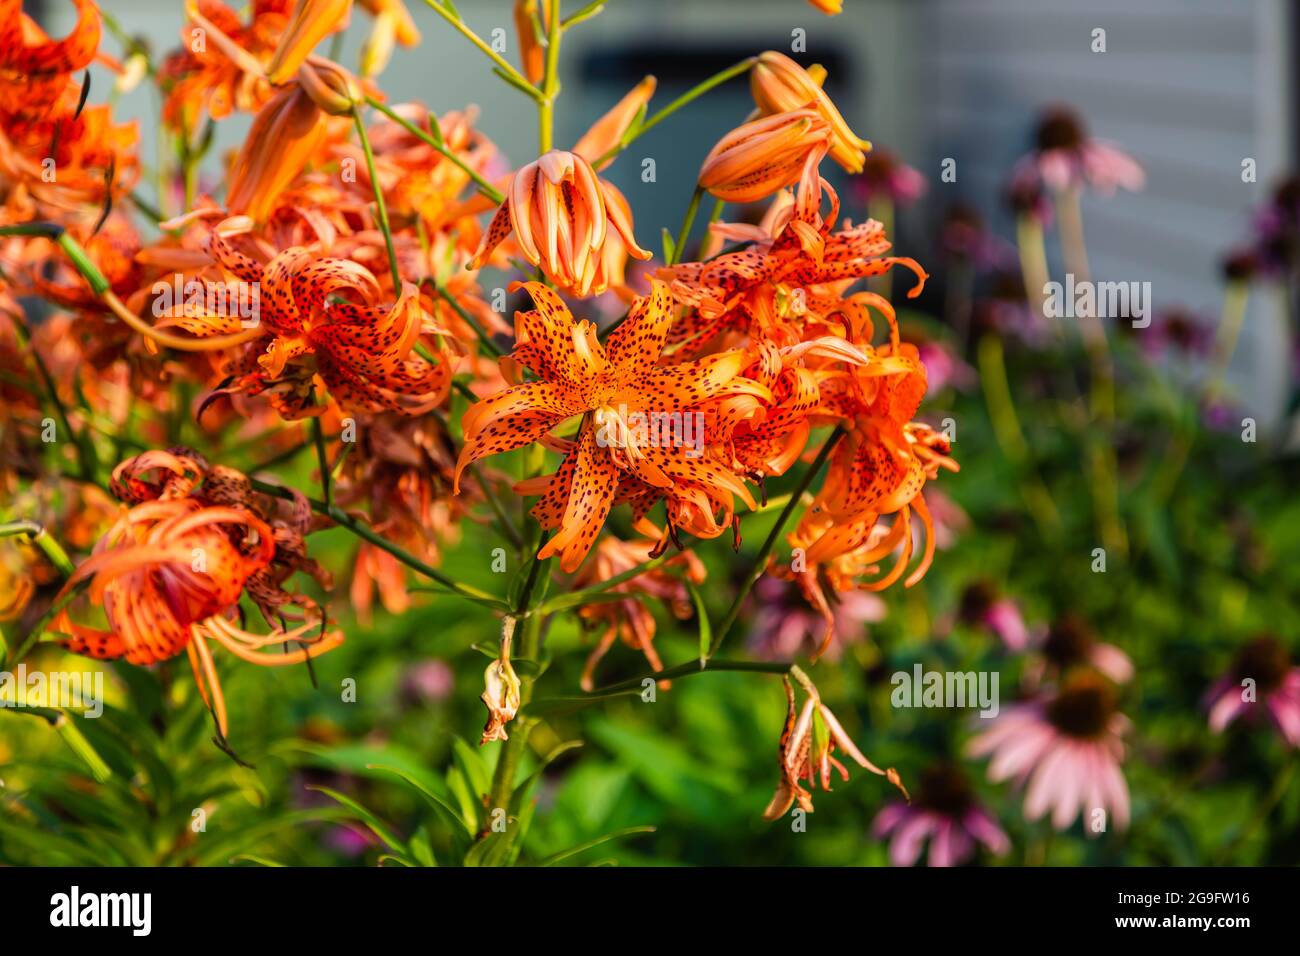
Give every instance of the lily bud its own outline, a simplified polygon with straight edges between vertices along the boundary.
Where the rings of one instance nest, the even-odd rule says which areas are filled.
[[[536,24],[541,24],[545,30],[544,11],[539,15],[539,6],[537,0],[516,0],[513,13],[521,54],[522,72],[529,82],[537,84],[543,80],[545,52],[537,37]]]
[[[308,93],[296,83],[278,92],[258,113],[232,167],[227,204],[232,215],[244,214],[259,222],[264,221],[273,208],[275,200],[301,170],[319,147],[325,135],[324,115]]]
[[[773,115],[807,107],[815,110],[829,125],[831,132],[830,157],[853,175],[862,171],[866,153],[872,148],[870,142],[857,136],[821,87],[826,72],[818,67],[816,76],[785,55],[773,50],[761,54],[751,71],[751,89],[755,102],[764,115]]]
[[[316,105],[323,111],[332,115],[350,115],[354,105],[364,101],[364,96],[356,79],[351,73],[336,63],[326,59],[312,56],[300,67],[297,77],[298,83]]]
[[[830,140],[830,128],[816,111],[804,109],[761,118],[742,125],[723,136],[706,157],[699,175],[698,185],[723,201],[741,203],[758,201],[799,180],[808,156],[819,151],[824,156]]]
[[[289,81],[323,38],[344,26],[351,7],[351,0],[298,0],[287,27],[273,56],[267,71],[268,78],[272,84],[279,85]]]

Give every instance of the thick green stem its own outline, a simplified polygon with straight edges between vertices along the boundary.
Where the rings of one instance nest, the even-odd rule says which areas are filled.
[[[695,220],[704,191],[702,187],[697,186],[694,190],[673,248],[666,263],[669,267],[682,259],[685,247]]]
[[[554,105],[559,92],[558,79],[558,71],[561,36],[560,5],[559,0],[543,0],[547,5],[547,21],[548,31],[545,55],[545,69],[542,84],[542,96],[539,100],[539,154],[545,154],[553,148],[554,128]]]
[[[48,532],[42,524],[28,519],[0,524],[0,538],[15,536],[25,536],[31,544],[39,549],[64,578],[70,577],[75,571],[75,567],[64,549]]]

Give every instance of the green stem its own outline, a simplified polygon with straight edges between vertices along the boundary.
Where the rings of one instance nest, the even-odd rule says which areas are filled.
[[[354,121],[363,150],[376,204],[377,216],[381,230],[384,236],[390,266],[394,297],[400,297],[402,287],[395,248],[382,189],[377,176],[372,148],[367,134],[359,105],[354,103],[352,109]]]
[[[694,191],[690,200],[671,255],[667,259],[666,265],[670,266],[681,260],[684,253],[684,249],[697,214],[704,191],[702,187],[697,186]]]
[[[588,3],[561,21],[561,29],[566,30],[594,16],[603,9],[608,0],[591,0]]]
[[[539,102],[543,99],[543,93],[534,86],[513,66],[463,22],[458,14],[446,8],[437,0],[424,0],[427,4],[493,61],[508,81]]]
[[[331,473],[324,436],[319,416],[312,416],[310,423],[312,438],[320,471],[320,482],[325,506],[327,510],[332,508],[333,503]]]
[[[617,155],[634,141],[682,108],[716,87],[741,74],[748,72],[757,61],[757,57],[750,57],[731,66],[701,82],[655,113],[597,160],[592,166],[598,168]]]
[[[734,625],[751,590],[764,572],[778,540],[801,498],[846,431],[843,425],[838,425],[829,436],[814,460],[801,477],[764,542],[722,623],[716,629],[708,650],[708,659],[712,658]]]
[[[448,592],[454,593],[470,601],[498,610],[508,610],[508,605],[499,598],[470,585],[456,581],[377,533],[362,521],[353,517],[336,506],[330,506],[321,501],[308,498],[312,511],[326,516],[355,535],[390,554],[402,563],[439,584]],[[283,487],[250,477],[250,485],[259,492],[292,501],[292,493]]]
[[[476,184],[480,192],[495,203],[500,204],[505,201],[505,196],[486,179],[445,145],[374,97],[366,97],[367,104],[378,111],[416,137],[435,149],[468,175]],[[431,116],[430,122],[434,123],[438,121]]]
[[[557,611],[580,606],[591,602],[593,596],[598,595],[659,567],[672,558],[668,553],[639,564],[632,568],[588,588],[560,595],[544,603],[532,613],[546,615]]]
[[[441,299],[447,302],[463,321],[470,326],[485,347],[497,357],[504,355],[504,351],[492,340],[488,332],[474,316],[470,313],[434,278],[432,276],[424,278],[423,283],[429,285]]]
[[[543,0],[548,5],[547,22],[548,31],[542,91],[542,97],[538,100],[539,108],[539,154],[545,154],[553,148],[554,119],[554,105],[559,92],[558,79],[558,69],[561,38],[560,5],[559,0]]]
[[[64,549],[48,532],[42,524],[29,520],[20,520],[0,524],[0,538],[22,535],[28,538],[30,543],[38,548],[65,579],[71,576],[75,571],[75,567]]]
[[[593,690],[589,696],[600,696],[643,688],[647,679],[658,682],[676,679],[706,672],[751,672],[775,674],[789,673],[794,666],[792,662],[781,662],[711,659],[704,661],[694,660],[659,671],[648,672],[640,676]]]
[[[1007,378],[1001,341],[994,335],[985,335],[977,345],[977,358],[981,385],[996,439],[1004,454],[1012,462],[1020,476],[1021,490],[1027,507],[1041,534],[1050,539],[1057,538],[1061,529],[1061,520],[1055,504],[1034,465],[1015,408]]]

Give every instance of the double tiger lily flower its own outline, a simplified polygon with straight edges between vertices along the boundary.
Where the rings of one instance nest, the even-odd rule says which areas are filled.
[[[139,666],[151,664],[187,653],[201,694],[224,737],[228,730],[226,706],[208,641],[213,641],[243,660],[264,666],[285,667],[320,655],[342,643],[342,634],[327,631],[322,611],[310,599],[285,592],[280,584],[294,569],[317,570],[306,558],[299,527],[256,509],[244,476],[227,468],[209,468],[202,459],[183,452],[149,451],[118,465],[111,486],[120,500],[130,504],[65,585],[65,595],[81,582],[89,580],[88,603],[102,608],[107,628],[75,623],[65,608],[52,627],[68,636],[61,642],[70,651],[102,660],[124,659]],[[268,621],[277,620],[269,633],[260,636],[243,628],[238,604],[245,592],[258,604]],[[298,605],[300,625],[287,627],[287,605]]]
[[[575,320],[559,296],[539,282],[524,283],[537,308],[516,313],[516,345],[509,364],[530,370],[538,380],[517,384],[472,406],[463,417],[465,440],[457,466],[456,483],[466,466],[479,459],[545,440],[564,451],[565,458],[556,474],[523,482],[515,490],[542,496],[531,512],[546,529],[560,528],[538,553],[542,559],[559,554],[562,569],[573,572],[591,549],[625,478],[637,481],[639,490],[661,497],[705,492],[730,504],[733,493],[754,508],[754,499],[739,477],[686,445],[644,441],[645,423],[662,416],[694,414],[707,402],[742,393],[768,398],[768,390],[738,374],[749,359],[740,349],[677,365],[658,365],[674,310],[666,284],[654,280],[650,294],[635,301],[626,320],[601,343],[591,322]],[[547,436],[560,422],[579,414],[584,418],[573,440],[557,442]]]
[[[265,332],[244,350],[228,383],[215,392],[265,393],[285,418],[298,418],[313,413],[316,378],[343,409],[370,412],[386,410],[419,415],[441,404],[450,390],[453,354],[444,347],[435,363],[412,352],[424,333],[439,334],[445,331],[427,321],[414,285],[405,282],[397,302],[390,306],[376,304],[383,298],[376,278],[364,267],[350,260],[318,256],[301,247],[285,248],[264,265],[234,247],[233,237],[249,227],[247,220],[237,217],[225,221],[212,231],[209,251],[223,271],[248,287],[259,289],[255,327]],[[184,309],[168,317],[165,324],[179,327],[197,337],[237,334],[246,320],[231,310]]]

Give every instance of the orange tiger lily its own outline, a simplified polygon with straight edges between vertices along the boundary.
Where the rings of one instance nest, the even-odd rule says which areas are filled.
[[[808,107],[816,111],[829,125],[831,132],[830,156],[850,174],[860,173],[865,162],[865,154],[872,148],[872,144],[854,133],[822,87],[823,70],[815,76],[784,54],[774,51],[767,51],[759,55],[751,71],[751,92],[761,114],[772,115]]]
[[[698,179],[699,186],[718,198],[731,203],[756,202],[799,180],[810,154],[824,155],[830,141],[830,127],[814,110],[796,110],[754,120],[744,124],[722,137],[705,158]]]
[[[667,366],[657,365],[674,312],[666,284],[653,280],[651,294],[635,301],[626,320],[601,344],[593,324],[577,321],[555,293],[537,281],[523,284],[537,308],[516,313],[516,345],[510,362],[531,370],[540,380],[515,385],[469,408],[463,419],[465,441],[457,466],[456,481],[471,462],[545,439],[562,420],[581,414],[585,416],[577,437],[566,446],[566,457],[555,475],[520,483],[520,493],[543,495],[532,511],[545,529],[561,528],[538,553],[542,559],[559,553],[563,570],[574,571],[588,553],[615,500],[620,475],[626,475],[662,493],[707,488],[730,503],[733,493],[753,507],[753,498],[741,480],[703,455],[696,456],[685,446],[666,447],[640,439],[634,412],[646,421],[657,415],[689,413],[708,400],[745,392],[767,397],[764,388],[738,376],[747,359],[743,351],[721,353],[693,362]]]
[[[106,188],[116,194],[129,188],[136,164],[133,151],[137,139],[134,125],[113,126],[108,106],[84,106],[81,101],[82,81],[72,75],[88,66],[97,55],[101,34],[101,18],[93,0],[74,0],[79,16],[73,31],[60,40],[51,40],[37,22],[23,13],[21,0],[0,0],[0,175],[5,195],[16,183],[29,187],[38,198],[66,205],[66,200],[99,202]],[[52,170],[41,161],[54,163]]]
[[[308,599],[262,594],[263,609],[294,603],[312,610],[297,627],[278,626],[265,636],[251,633],[238,624],[238,601],[261,575],[264,587],[273,590],[272,564],[282,558],[280,542],[287,540],[266,519],[246,507],[216,503],[230,488],[230,473],[210,473],[201,460],[156,450],[124,462],[114,471],[113,488],[124,501],[136,503],[125,511],[69,580],[63,593],[89,578],[89,603],[103,607],[107,629],[74,623],[65,608],[52,626],[69,636],[61,642],[70,651],[103,660],[124,659],[133,664],[148,665],[187,652],[203,699],[211,708],[223,737],[228,731],[226,706],[207,640],[214,640],[241,659],[264,666],[289,666],[320,655],[342,643],[341,633],[325,631],[323,614]],[[195,486],[209,475],[213,486],[196,495]],[[281,654],[277,645],[298,644],[296,651]]]
[[[318,256],[299,246],[281,251],[264,265],[234,248],[232,237],[252,224],[239,216],[222,222],[211,234],[210,253],[224,271],[259,292],[257,323],[266,334],[248,345],[235,370],[234,381],[213,393],[267,393],[278,411],[289,419],[313,413],[313,381],[316,376],[344,409],[368,412],[387,410],[420,415],[441,404],[450,390],[453,354],[444,347],[436,364],[412,352],[422,334],[446,332],[426,322],[415,287],[406,282],[392,307],[375,304],[381,293],[374,275],[354,261]],[[241,328],[241,316],[223,313],[173,314],[166,322],[199,337],[229,334]]]
[[[541,268],[547,277],[566,290],[583,297],[604,292],[610,283],[603,255],[607,238],[616,235],[628,252],[641,259],[651,258],[651,253],[636,244],[627,202],[612,185],[598,178],[587,160],[574,152],[553,149],[515,173],[506,199],[492,220],[480,246],[466,268],[479,269],[494,250],[512,232],[525,260]]]
[[[326,133],[326,116],[306,89],[296,83],[280,91],[259,111],[231,169],[227,205],[232,214],[244,214],[259,222],[265,221],[280,195],[319,150]]]
[[[635,242],[630,206],[618,189],[595,174],[593,162],[604,168],[613,158],[599,162],[618,142],[653,94],[656,78],[647,76],[589,129],[571,151],[553,150],[518,171],[512,179],[507,196],[491,222],[478,250],[466,268],[479,269],[498,245],[512,232],[523,256],[563,289],[579,296],[596,295],[623,285],[625,264],[629,255],[646,261],[653,255]]]

